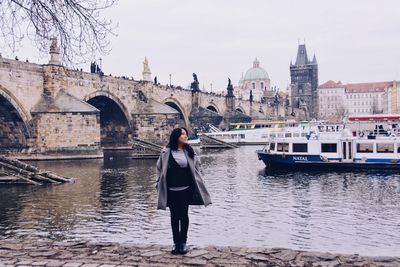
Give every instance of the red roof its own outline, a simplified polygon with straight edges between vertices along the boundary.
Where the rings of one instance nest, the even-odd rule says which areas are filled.
[[[347,94],[348,93],[355,93],[376,92],[383,92],[386,91],[384,90],[393,86],[393,81],[376,82],[364,83],[354,83],[342,84],[341,81],[336,82],[332,80],[330,80],[318,86],[318,89],[344,88],[345,88]]]
[[[318,89],[322,89],[337,88],[343,88],[343,86],[341,82],[340,81],[336,82],[332,80],[330,80],[326,82],[325,83],[320,85],[319,87],[318,85]]]
[[[400,115],[396,114],[392,115],[373,115],[355,116],[350,116],[348,117],[350,121],[388,121],[399,121],[400,119]]]
[[[359,93],[372,92],[382,92],[387,88],[389,88],[393,86],[393,81],[388,81],[384,82],[380,82],[362,83],[351,83],[344,85],[345,88],[347,93],[354,93],[361,92]]]

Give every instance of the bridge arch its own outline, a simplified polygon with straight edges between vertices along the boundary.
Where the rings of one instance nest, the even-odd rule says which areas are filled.
[[[220,114],[220,112],[217,106],[213,103],[209,103],[206,107],[206,109],[213,111],[219,114]]]
[[[182,121],[183,121],[184,125],[188,130],[189,125],[190,126],[189,122],[188,117],[186,114],[185,110],[182,106],[178,100],[172,97],[167,97],[169,98],[164,99],[163,104],[167,105],[176,110],[180,113]]]
[[[31,136],[31,131],[29,125],[29,121],[31,118],[30,114],[24,109],[22,105],[13,94],[4,87],[0,85],[0,149],[11,150],[17,149],[21,149],[27,147],[27,141]]]
[[[118,97],[111,93],[106,91],[96,91],[84,97],[84,101],[95,107],[100,110],[100,123],[101,145],[104,147],[113,147],[126,146],[132,137],[131,117],[124,104],[120,101]]]

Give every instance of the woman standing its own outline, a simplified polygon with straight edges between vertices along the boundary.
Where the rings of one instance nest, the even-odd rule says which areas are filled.
[[[164,209],[168,206],[170,210],[171,218],[171,224],[174,246],[171,254],[187,254],[186,242],[189,223],[188,211],[189,205],[202,205],[206,206],[211,204],[211,200],[200,173],[200,162],[198,158],[195,154],[191,146],[187,143],[188,137],[188,131],[184,128],[176,128],[171,132],[169,143],[162,151],[157,163],[157,171],[158,209]]]

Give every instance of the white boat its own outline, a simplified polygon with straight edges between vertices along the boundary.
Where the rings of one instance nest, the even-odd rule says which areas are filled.
[[[285,131],[277,134],[270,139],[263,149],[257,151],[258,158],[264,162],[267,167],[286,167],[325,168],[329,167],[350,168],[381,168],[400,169],[400,135],[393,128],[390,134],[381,134],[372,132],[368,134],[362,134],[362,132],[354,133],[342,125],[320,125],[315,130],[307,131],[293,132]]]
[[[245,145],[257,145],[264,144],[268,140],[271,133],[276,132],[280,132],[284,129],[304,129],[309,127],[309,122],[283,121],[270,121],[272,122],[258,123],[231,123],[228,131],[215,131],[208,133],[204,133],[204,135],[215,138],[221,141],[234,144]]]

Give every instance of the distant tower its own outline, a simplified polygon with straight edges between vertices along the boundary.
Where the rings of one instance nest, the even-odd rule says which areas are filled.
[[[148,81],[151,82],[152,80],[151,73],[148,62],[147,57],[145,57],[145,59],[143,63],[143,73],[142,71],[143,79],[144,81]]]
[[[299,108],[304,108],[306,111],[309,119],[313,118],[317,118],[318,114],[318,98],[317,94],[318,80],[318,66],[316,58],[315,53],[311,62],[308,58],[305,44],[300,44],[298,48],[297,56],[295,64],[290,63],[291,87],[291,103],[292,107]]]

